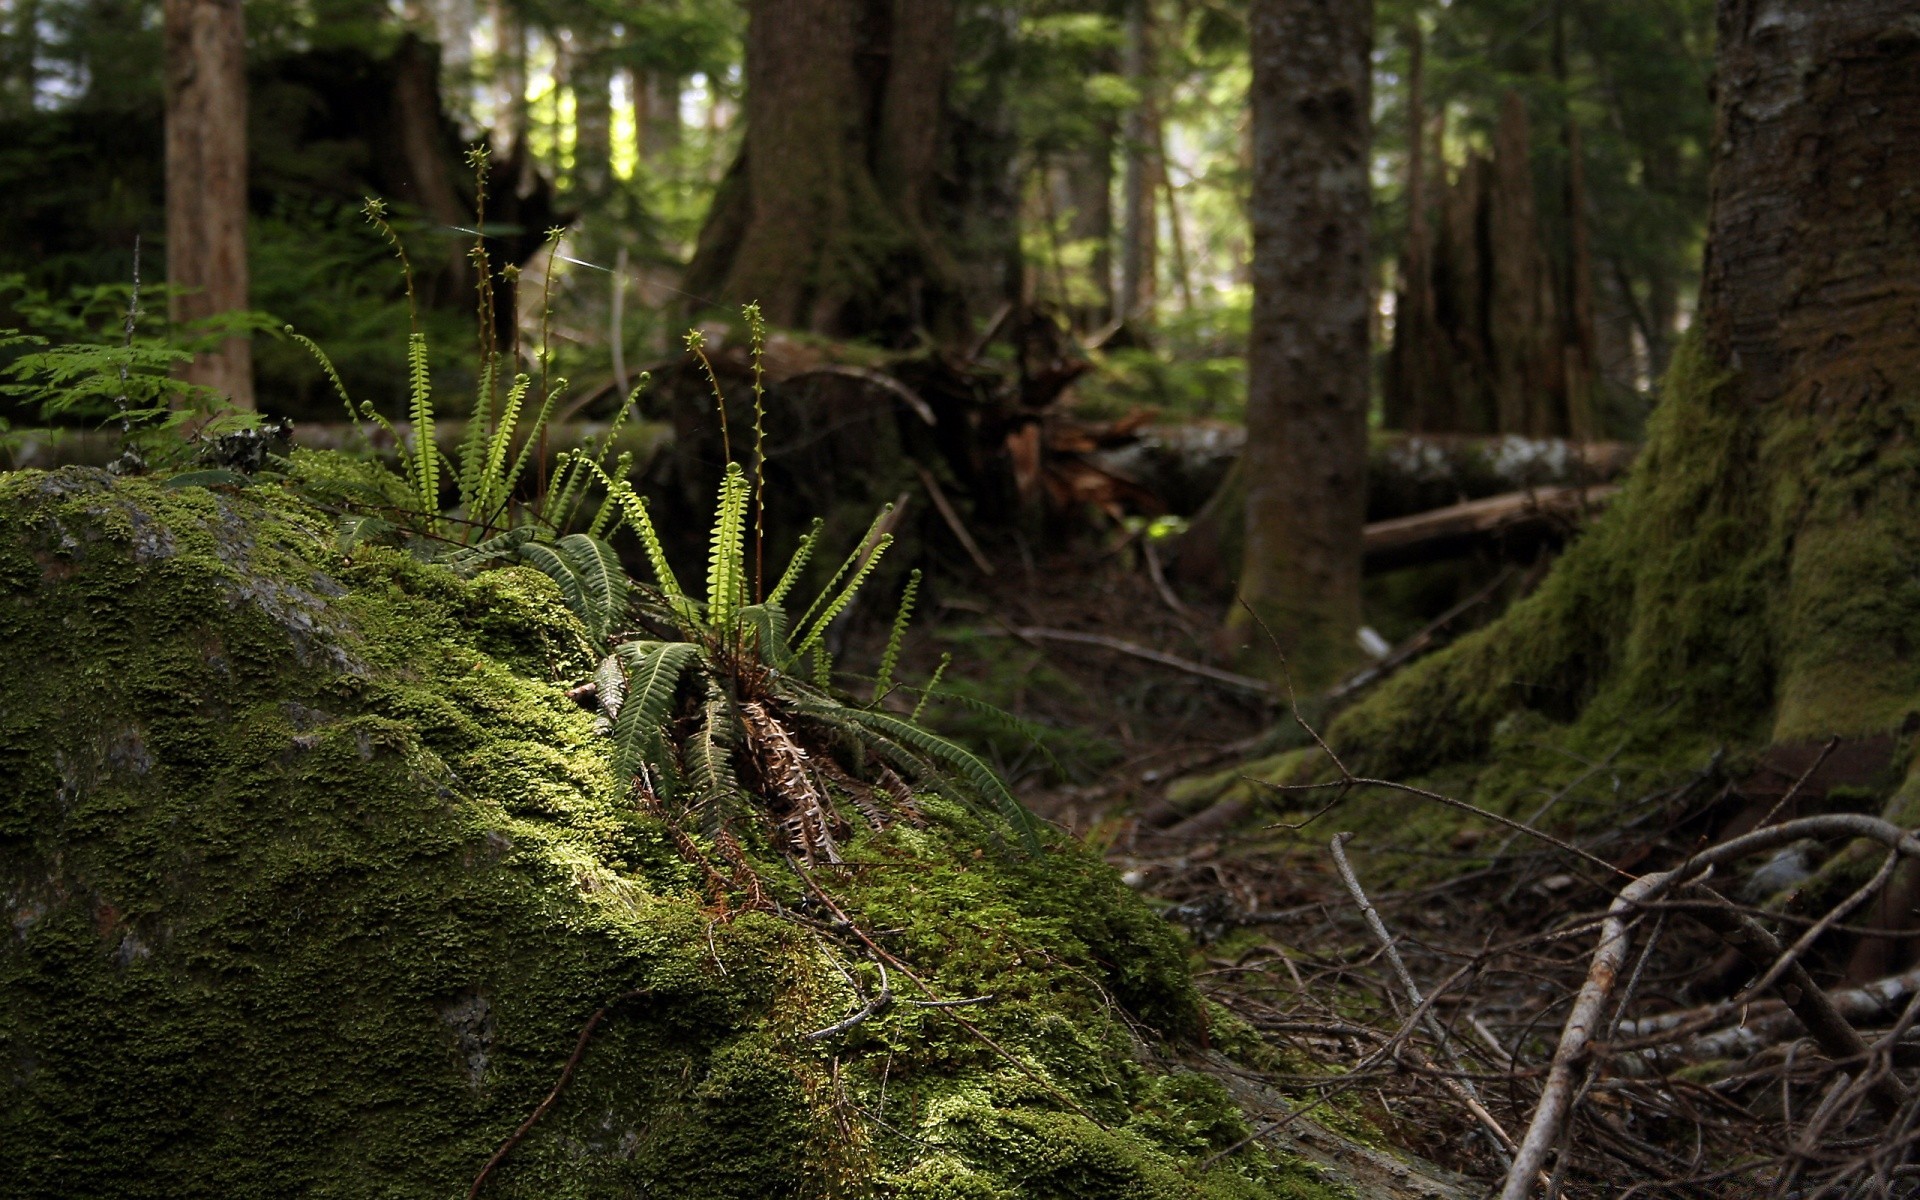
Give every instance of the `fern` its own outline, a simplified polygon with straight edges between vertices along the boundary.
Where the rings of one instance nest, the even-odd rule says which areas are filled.
[[[911,615],[921,577],[921,570],[915,569],[910,574],[908,582],[903,592],[882,658],[872,700],[877,704],[893,687],[892,675],[898,663],[899,655]]]
[[[499,487],[497,503],[503,506],[513,493],[540,440],[540,435],[550,421],[557,398],[566,389],[567,381],[563,378],[547,394],[529,429],[527,439],[509,472]]]
[[[435,561],[451,567],[464,574],[469,574],[492,561],[516,557],[521,547],[533,540],[538,531],[532,527],[520,527],[494,536],[471,546],[452,548],[436,556]]]
[[[913,722],[917,723],[927,703],[931,699],[952,659],[951,653],[944,653],[928,683],[922,691],[918,702],[908,719]]]
[[[738,790],[731,763],[732,728],[734,721],[731,706],[722,690],[710,681],[700,722],[687,741],[683,753],[689,783],[701,801],[722,809]]]
[[[624,643],[615,651],[626,671],[626,691],[613,731],[617,768],[624,777],[637,774],[643,765],[660,761],[664,747],[662,728],[680,678],[695,659],[698,648],[692,643]]]
[[[747,484],[738,465],[730,462],[720,488],[710,542],[707,605],[709,622],[714,629],[724,629],[730,625],[733,615],[741,605],[744,577],[744,530]]]
[[[411,474],[422,513],[429,531],[434,529],[439,511],[439,452],[434,439],[434,422],[426,339],[424,334],[416,332],[409,335],[409,412],[413,427],[413,448]]]
[[[884,504],[869,526],[865,534],[848,555],[822,590],[795,624],[796,629],[807,626],[817,610],[826,602],[839,582],[860,562],[862,554],[874,545],[884,524],[893,512],[893,504]]]
[[[570,561],[552,546],[538,542],[529,542],[519,548],[519,555],[524,562],[547,575],[558,585],[568,607],[592,633],[594,608],[588,597],[587,585]],[[596,635],[596,641],[603,639],[602,635]]]
[[[871,574],[892,542],[892,534],[882,535],[853,577],[826,608],[804,637],[794,653],[803,654],[823,637],[828,627],[847,607]]]
[[[570,534],[560,539],[554,547],[580,580],[587,613],[583,618],[596,644],[604,642],[617,622],[626,616],[630,586],[615,552],[604,540],[585,534]]]
[[[608,480],[611,500],[620,505],[628,524],[632,526],[641,541],[657,586],[678,614],[684,609],[684,593],[665,555],[664,547],[650,518],[645,500],[626,482]]]
[[[766,603],[779,604],[798,582],[823,531],[825,521],[816,517],[812,522],[808,533],[804,535],[798,544],[788,566],[773,591],[766,596]]]
[[[779,605],[768,602],[744,607],[737,615],[737,623],[752,636],[747,648],[757,652],[763,662],[781,662],[786,656],[786,613]]]
[[[911,722],[886,713],[865,709],[809,704],[802,709],[815,717],[843,719],[867,728],[905,747],[921,757],[952,770],[983,800],[1015,829],[1030,851],[1039,849],[1039,827],[1031,813],[1014,798],[992,769],[966,749]]]

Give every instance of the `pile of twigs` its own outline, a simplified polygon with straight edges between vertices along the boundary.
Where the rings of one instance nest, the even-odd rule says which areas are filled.
[[[1871,907],[1920,861],[1920,837],[1878,817],[1842,811],[1783,819],[1800,784],[1747,832],[1717,837],[1705,814],[1725,811],[1729,788],[1717,762],[1614,812],[1605,830],[1558,838],[1521,821],[1479,811],[1505,842],[1472,867],[1434,884],[1370,894],[1347,850],[1385,850],[1338,833],[1317,861],[1284,851],[1136,844],[1132,866],[1145,887],[1176,903],[1171,915],[1215,945],[1200,984],[1284,1053],[1283,1083],[1302,1101],[1255,1131],[1268,1136],[1308,1111],[1360,1114],[1405,1147],[1488,1183],[1500,1197],[1920,1197],[1920,967],[1862,982],[1844,977],[1845,947],[1884,930],[1866,927]],[[1753,868],[1787,852],[1862,864],[1817,904],[1804,904],[1824,876],[1806,877],[1800,906],[1755,889]],[[1317,819],[1332,827],[1342,799],[1356,792],[1389,788],[1402,801],[1473,808],[1454,798],[1353,774],[1340,769]]]

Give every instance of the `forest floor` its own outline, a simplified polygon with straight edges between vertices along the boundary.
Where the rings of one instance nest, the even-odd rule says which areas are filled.
[[[1588,969],[1597,918],[1640,864],[1686,857],[1761,797],[1778,811],[1818,802],[1819,774],[1850,753],[1831,744],[1790,765],[1712,759],[1652,768],[1603,759],[1558,767],[1561,783],[1527,792],[1516,817],[1546,823],[1571,842],[1554,843],[1479,820],[1435,819],[1435,804],[1410,793],[1387,799],[1403,817],[1369,822],[1350,805],[1298,826],[1302,802],[1255,785],[1236,808],[1195,809],[1180,781],[1252,770],[1278,750],[1313,744],[1290,705],[1220,677],[1213,634],[1224,613],[1177,608],[1133,541],[1057,553],[1041,561],[1011,554],[995,559],[995,575],[948,576],[930,591],[900,676],[924,680],[944,652],[954,656],[941,688],[990,702],[1035,727],[1046,753],[949,703],[934,721],[989,748],[1032,810],[1100,849],[1125,879],[1192,934],[1195,981],[1205,997],[1258,1036],[1254,1053],[1235,1052],[1287,1106],[1253,1114],[1262,1129],[1283,1129],[1301,1109],[1347,1113],[1396,1147],[1481,1182],[1500,1179],[1540,1097],[1547,1060]],[[1611,1196],[1638,1185],[1654,1194],[1733,1196],[1792,1175],[1808,1158],[1798,1121],[1830,1091],[1830,1075],[1775,1001],[1736,1004],[1741,962],[1708,930],[1664,915],[1622,986],[1600,1062],[1587,1076],[1564,1196]],[[1680,1014],[1714,1038],[1771,1029],[1738,1053],[1676,1059],[1660,1025],[1625,1018]],[[883,628],[856,633],[845,663],[877,655]],[[1360,827],[1350,862],[1338,833]],[[1827,1156],[1855,1154],[1842,1139]],[[1302,704],[1312,723],[1326,708]],[[1883,1004],[1871,1021],[1893,1023]]]

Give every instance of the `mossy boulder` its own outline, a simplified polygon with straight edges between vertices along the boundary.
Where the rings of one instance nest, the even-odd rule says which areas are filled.
[[[71,469],[0,475],[0,891],[11,926],[0,938],[0,1190],[18,1197],[455,1197],[552,1088],[595,1010],[608,1008],[565,1091],[485,1185],[486,1196],[1322,1197],[1333,1194],[1308,1171],[1241,1148],[1248,1122],[1212,1078],[1153,1065],[1200,1024],[1180,942],[1098,859],[1064,840],[1021,858],[959,810],[927,797],[928,826],[862,836],[828,885],[843,908],[944,997],[992,997],[965,1009],[896,1005],[836,1035],[808,1038],[861,1006],[836,961],[874,987],[874,970],[831,925],[715,911],[663,825],[629,805],[589,718],[564,692],[591,664],[578,627],[545,577],[514,568],[464,579],[384,548],[339,555],[328,518],[274,485],[219,492]],[[794,882],[769,862],[770,888]]]

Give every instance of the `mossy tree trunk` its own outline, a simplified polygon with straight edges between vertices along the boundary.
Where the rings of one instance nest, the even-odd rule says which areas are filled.
[[[1370,385],[1368,264],[1371,4],[1368,0],[1267,0],[1252,5],[1254,175],[1252,201],[1254,302],[1248,360],[1247,437],[1243,472],[1247,490],[1241,595],[1289,657],[1294,685],[1309,691],[1330,684],[1357,653],[1367,420]],[[1254,658],[1277,668],[1263,632],[1236,609],[1231,629]]]
[[[1649,748],[1809,739],[1887,731],[1920,706],[1920,219],[1913,201],[1920,185],[1920,43],[1910,0],[1789,4],[1721,0],[1717,132],[1708,245],[1697,333],[1677,352],[1640,466],[1611,511],[1558,565],[1539,592],[1495,625],[1396,679],[1334,726],[1334,741],[1373,769],[1407,774],[1485,753],[1495,726],[1514,710],[1534,709],[1612,743],[1624,728]]]
[[[746,52],[745,143],[716,197],[688,274],[688,292],[730,304],[758,302],[769,323],[832,335],[875,334],[905,342],[918,329],[957,334],[965,326],[960,291],[931,219],[935,170],[942,147],[942,121],[956,16],[954,0],[754,0],[750,7]]]

